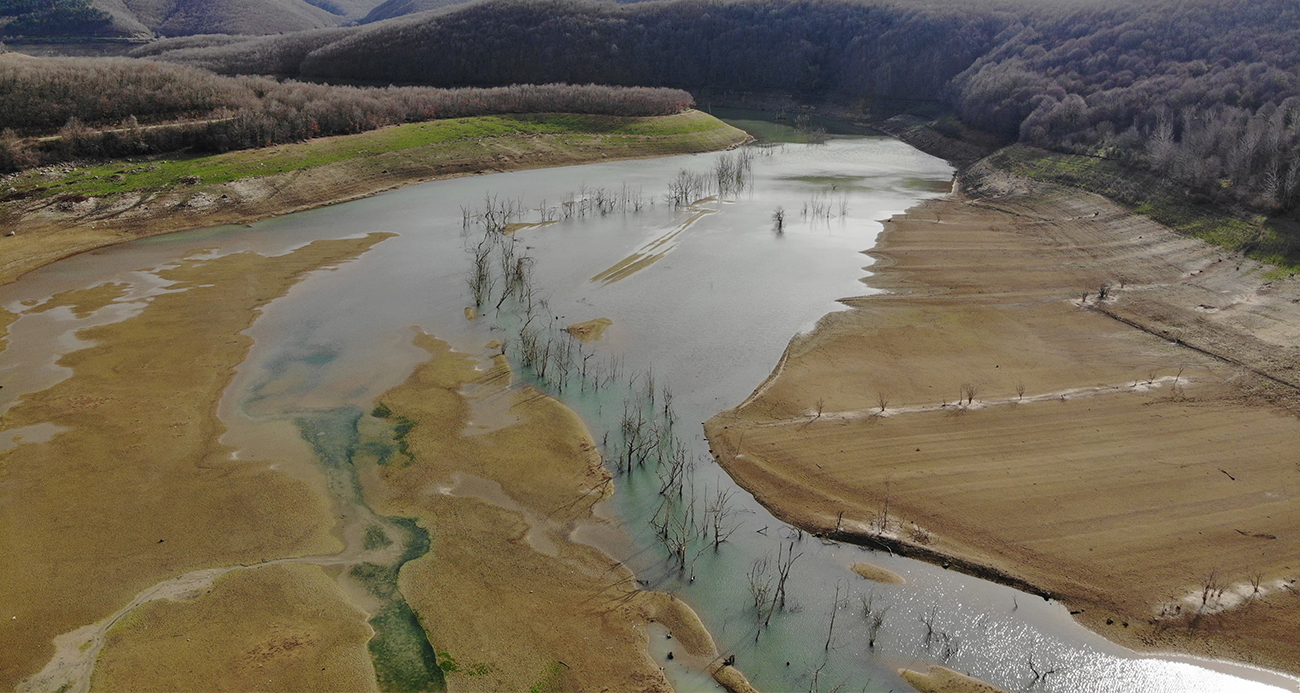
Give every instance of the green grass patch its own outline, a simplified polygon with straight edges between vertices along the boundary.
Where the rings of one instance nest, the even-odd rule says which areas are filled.
[[[353,566],[350,576],[361,582],[372,595],[384,604],[368,621],[376,633],[369,645],[380,689],[385,691],[416,692],[445,690],[444,671],[417,616],[404,599],[398,588],[400,569],[406,563],[428,553],[431,544],[429,534],[411,518],[387,517],[386,521],[403,533],[403,553],[393,565],[381,565],[367,562]]]
[[[1126,167],[1117,161],[1092,157],[1054,153],[1014,144],[995,153],[988,161],[997,168],[1030,178],[1072,187],[1099,194],[1176,231],[1277,266],[1270,274],[1277,277],[1290,275],[1300,270],[1300,230],[1294,222],[1251,214],[1243,214],[1216,204],[1201,202],[1190,198],[1185,188],[1151,173]]]
[[[404,601],[397,600],[384,605],[369,621],[376,634],[368,644],[375,667],[379,689],[386,692],[405,693],[421,693],[445,690],[445,681],[436,656],[425,635],[417,616]]]
[[[564,665],[557,661],[553,661],[544,670],[540,679],[534,684],[530,686],[529,693],[560,693],[565,690],[563,683],[565,671]]]
[[[479,663],[464,663],[457,660],[449,652],[437,653],[438,665],[444,674],[457,674],[470,677],[481,676],[491,673],[494,669],[491,664]]]
[[[163,189],[187,185],[214,185],[247,178],[306,170],[342,161],[443,144],[512,136],[548,135],[552,136],[585,135],[593,139],[612,136],[623,142],[658,137],[676,137],[713,131],[726,127],[720,121],[696,111],[670,116],[640,118],[565,114],[535,114],[486,116],[440,120],[389,127],[355,135],[325,138],[267,148],[189,157],[171,157],[135,162],[114,161],[81,168],[54,181],[33,170],[14,178],[9,197],[48,197],[52,196],[97,197],[113,194]]]
[[[430,534],[411,518],[385,517],[383,521],[402,545],[402,554],[388,565],[369,562],[353,565],[348,574],[363,585],[382,605],[368,621],[376,633],[368,645],[381,690],[403,692],[445,691],[445,681],[435,653],[417,616],[406,602],[398,587],[399,570],[408,562],[427,554],[431,546]],[[358,454],[367,452],[358,427],[364,413],[359,408],[349,406],[316,412],[294,419],[300,434],[312,447],[326,475],[331,495],[344,504],[365,505],[353,461]],[[368,527],[363,548],[370,550],[391,544],[393,540],[380,527]]]
[[[373,525],[367,528],[362,548],[366,551],[371,551],[392,545],[392,541],[380,527]]]
[[[407,436],[412,429],[416,426],[415,422],[403,416],[397,416],[393,429],[393,437],[396,442],[398,450],[405,456],[410,457]]]
[[[797,116],[808,116],[809,125],[822,128],[830,135],[845,135],[864,136],[881,135],[881,133],[872,129],[799,111],[782,114],[761,110],[719,107],[710,109],[711,114],[733,126],[746,131],[762,143],[807,143],[809,139],[808,134],[797,129],[795,125]]]

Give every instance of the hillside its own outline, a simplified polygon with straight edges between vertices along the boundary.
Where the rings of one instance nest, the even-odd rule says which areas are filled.
[[[471,0],[387,0],[381,4],[375,7],[362,19],[360,23],[370,23],[417,13],[450,7],[466,3]]]
[[[0,0],[0,37],[47,38],[57,38],[73,36],[101,36],[130,32],[118,27],[114,17],[91,4],[90,0],[46,0],[42,2],[32,2],[28,0]]]
[[[108,16],[112,29],[108,32],[123,35],[185,36],[203,34],[263,35],[287,33],[337,26],[363,17],[379,4],[378,0],[241,0],[91,0],[93,8]]]
[[[1146,168],[1185,187],[1191,196],[1271,214],[1292,213],[1300,202],[1300,48],[1300,7],[1283,0],[1247,4],[1230,0],[1155,0],[1135,6],[1110,0],[1068,5],[1004,2],[957,7],[918,0],[779,2],[775,0],[684,0],[624,5],[576,0],[497,0],[344,29],[328,36],[308,33],[201,49],[162,52],[158,57],[229,73],[269,72],[313,78],[427,84],[442,86],[552,82],[632,84],[686,88],[702,98],[735,90],[783,91],[806,99],[911,98],[943,101],[967,124],[1057,151],[1114,159],[1127,166]]]

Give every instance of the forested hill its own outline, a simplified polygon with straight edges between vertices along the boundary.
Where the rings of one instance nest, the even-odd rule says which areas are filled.
[[[90,0],[0,0],[0,37],[31,36],[37,37],[96,36],[115,33],[112,17],[91,5]]]
[[[1270,210],[1293,209],[1300,200],[1300,5],[1293,0],[1094,0],[1081,4],[1006,0],[962,4],[917,0],[668,0],[626,5],[585,0],[490,0],[451,10],[399,18],[353,28],[285,36],[207,48],[159,52],[159,57],[225,72],[279,73],[315,78],[427,84],[440,86],[559,82],[628,84],[703,89],[777,89],[811,97],[868,95],[943,100],[968,123],[1059,150],[1115,157],[1147,165],[1204,193]]]
[[[384,0],[0,0],[0,36],[23,39],[130,37],[175,36],[206,34],[268,35],[337,26],[363,18]]]
[[[387,0],[372,10],[360,21],[364,23],[375,22],[427,11],[463,4],[470,0]]]

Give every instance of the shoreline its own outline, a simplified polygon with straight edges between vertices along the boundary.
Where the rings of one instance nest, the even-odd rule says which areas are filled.
[[[7,259],[0,266],[0,285],[14,282],[32,270],[84,252],[144,238],[216,226],[252,224],[262,220],[353,201],[413,185],[467,176],[716,151],[733,148],[752,139],[748,134],[694,109],[678,115],[620,119],[627,122],[686,123],[713,121],[711,128],[643,135],[605,134],[597,130],[551,134],[521,133],[445,142],[351,158],[293,171],[192,186],[178,182],[169,187],[125,192],[68,203],[42,198],[25,207],[22,199],[0,207],[0,219],[14,236],[0,238]],[[310,148],[333,147],[407,126],[392,126],[375,131],[230,153],[241,157],[266,159]],[[108,164],[131,166],[127,161],[113,161]],[[314,177],[326,179],[324,183],[306,180]],[[103,167],[102,161],[86,168]]]
[[[1240,613],[1251,609],[1231,606],[1207,616],[1201,629],[1178,622],[1155,609],[1160,603],[1177,603],[1178,594],[1169,578],[1130,588],[1135,593],[1112,599],[1114,581],[1039,564],[1044,545],[1050,547],[1051,538],[1025,529],[1022,534],[1040,537],[1027,543],[1013,536],[986,538],[978,536],[986,529],[999,535],[997,525],[955,517],[940,507],[948,495],[927,500],[925,488],[931,483],[908,480],[905,491],[894,490],[894,515],[885,516],[888,529],[881,532],[879,506],[890,492],[849,470],[829,448],[860,444],[855,454],[880,454],[880,468],[873,473],[888,478],[892,473],[918,476],[946,475],[942,461],[929,466],[892,462],[921,441],[932,439],[944,420],[989,418],[993,426],[1015,425],[1010,412],[993,413],[976,402],[969,406],[949,403],[959,393],[954,379],[951,393],[933,393],[932,405],[943,417],[913,428],[894,445],[863,444],[863,436],[880,436],[882,427],[893,427],[916,412],[926,394],[907,389],[906,377],[890,379],[885,363],[854,369],[830,368],[817,360],[834,361],[862,357],[869,344],[888,342],[901,347],[904,360],[912,346],[902,339],[874,341],[865,335],[874,330],[911,330],[904,319],[866,318],[872,313],[908,312],[915,320],[945,320],[970,310],[973,314],[1015,320],[1004,316],[1024,308],[1024,319],[1043,322],[1043,310],[1054,320],[1075,320],[1069,312],[1089,316],[1089,328],[1098,329],[1097,320],[1111,324],[1110,334],[1123,352],[1135,348],[1134,331],[1149,342],[1137,346],[1161,350],[1160,341],[1169,345],[1164,356],[1192,362],[1178,352],[1198,352],[1201,357],[1255,375],[1255,382],[1213,382],[1191,397],[1241,407],[1257,419],[1269,417],[1259,410],[1270,410],[1284,419],[1283,429],[1295,423],[1294,387],[1277,373],[1291,363],[1275,358],[1262,364],[1249,357],[1266,350],[1246,350],[1244,359],[1224,345],[1260,340],[1257,335],[1239,328],[1287,312],[1295,286],[1277,286],[1259,276],[1264,273],[1254,261],[1232,258],[1234,266],[1248,267],[1248,278],[1225,276],[1222,257],[1230,253],[1178,235],[1121,209],[1098,196],[1015,178],[976,164],[957,174],[959,185],[949,197],[927,201],[885,222],[873,248],[862,252],[875,260],[861,281],[886,293],[842,300],[851,309],[823,316],[809,334],[794,336],[771,375],[737,408],[717,415],[705,425],[713,455],[735,480],[777,517],[822,537],[905,555],[1068,604],[1075,620],[1104,638],[1146,656],[1169,651],[1204,661],[1220,660],[1268,673],[1274,683],[1300,671],[1300,652],[1288,652],[1285,644],[1269,636],[1269,626],[1245,634]],[[980,257],[959,277],[944,266],[962,252],[954,249],[956,234],[930,234],[925,224],[941,229],[966,222],[954,215],[966,213],[999,215],[970,223],[1022,225],[998,238],[1006,258],[1030,251],[1005,241],[1031,232],[1036,224],[1049,229],[1051,251],[1069,255],[1071,234],[1057,229],[1084,220],[1106,217],[1093,226],[1110,225],[1107,242],[1130,241],[1156,255],[1162,248],[1173,250],[1177,272],[1165,271],[1158,281],[1119,278],[1111,296],[1099,303],[1094,292],[1133,263],[1115,257],[1070,257],[1052,282],[1016,281],[1000,262],[983,263],[996,255],[990,238],[962,236],[968,254]],[[1207,325],[1203,319],[1188,326],[1176,320],[1175,301],[1188,302],[1226,284],[1254,297],[1242,301],[1254,315]],[[835,379],[884,383],[893,399],[909,398],[872,415],[876,402],[863,401],[865,393],[847,393],[830,385]],[[976,400],[1003,394],[1013,403],[1004,409],[1024,409],[1040,405],[1015,403],[1017,397],[1004,377],[1000,382],[975,380]],[[961,346],[963,335],[943,335],[948,344],[918,346],[930,359],[967,358],[954,345]],[[1294,565],[1286,555],[1262,563],[1254,560],[1270,578],[1294,579],[1282,564]],[[828,411],[856,411],[861,421],[832,422],[810,412],[819,411],[824,396]],[[1098,377],[1109,370],[1114,382],[1140,384],[1142,378],[1129,363],[1131,373],[1115,378],[1115,369],[1096,365],[1084,377]],[[1087,213],[1069,217],[1034,213],[1049,208],[1088,206]],[[1015,340],[1016,336],[980,338],[965,347]],[[965,511],[992,511],[994,502],[965,505]],[[964,435],[995,435],[972,425]],[[904,369],[912,362],[891,360],[887,368]],[[1070,284],[1094,296],[1081,302]],[[1229,451],[1224,466],[1238,466],[1238,458]],[[1215,372],[1213,363],[1197,363],[1193,367]],[[1081,479],[1057,488],[1067,494]],[[1189,570],[1184,579],[1189,589],[1196,584]],[[1014,353],[998,352],[989,357],[997,361]],[[1267,333],[1272,341],[1285,343],[1285,336]],[[1046,426],[1068,425],[1067,421],[1046,421]],[[1003,448],[997,453],[1015,455],[1024,453]],[[1213,543],[1196,553],[1213,554]],[[1246,566],[1234,566],[1232,581]],[[1065,383],[1061,372],[1046,374]],[[1119,395],[1103,400],[1108,407]],[[1284,610],[1294,612],[1295,605],[1287,604]],[[967,490],[980,493],[978,484]]]
[[[649,624],[660,624],[683,646],[685,660],[735,693],[754,691],[742,674],[722,660],[711,634],[690,606],[670,593],[641,589],[630,569],[595,546],[572,539],[575,528],[604,522],[594,514],[593,506],[613,493],[610,478],[585,422],[562,402],[519,381],[503,355],[492,356],[489,368],[479,369],[475,359],[420,331],[414,342],[430,354],[404,382],[375,398],[378,425],[403,425],[401,460],[362,459],[359,469],[363,492],[382,512],[413,518],[429,531],[435,549],[407,564],[400,573],[398,588],[427,625],[428,638],[438,649],[486,666],[447,673],[452,684],[470,689],[523,690],[543,671],[550,690],[602,687],[670,691],[672,686],[649,651]],[[504,399],[514,419],[476,436],[464,436],[475,400]],[[603,652],[586,643],[594,633],[603,637]]]
[[[62,422],[69,430],[46,441],[32,441],[0,451],[10,482],[29,491],[6,498],[7,516],[28,518],[11,532],[15,556],[25,551],[51,559],[22,575],[5,570],[11,594],[0,595],[0,603],[25,630],[0,633],[0,687],[15,687],[50,663],[58,638],[71,633],[93,646],[98,624],[160,581],[207,568],[337,552],[341,548],[322,488],[291,473],[278,474],[255,462],[232,460],[219,438],[225,426],[217,415],[217,397],[234,377],[229,364],[242,362],[253,340],[243,334],[264,305],[287,292],[310,273],[352,261],[389,236],[374,234],[342,241],[319,241],[275,259],[243,252],[205,263],[190,260],[159,272],[185,289],[156,297],[137,316],[80,331],[95,342],[58,359],[73,374],[50,388],[27,394],[3,415],[0,425],[20,428],[33,422]],[[198,312],[212,317],[182,336],[171,334],[177,320]],[[52,303],[95,307],[93,297],[74,291],[50,298]],[[70,690],[85,688],[80,669],[54,663],[53,676],[70,676]],[[150,500],[133,496],[142,469],[161,493]],[[69,538],[66,526],[84,519],[82,532]],[[197,373],[180,386],[173,374]],[[220,528],[220,541],[210,538],[213,527]],[[160,341],[169,341],[171,349],[157,350]]]

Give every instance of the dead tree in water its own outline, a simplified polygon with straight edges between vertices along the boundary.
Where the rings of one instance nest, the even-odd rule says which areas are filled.
[[[734,490],[726,490],[718,489],[712,499],[706,510],[713,536],[712,544],[715,550],[719,548],[721,543],[726,542],[739,528],[742,523],[734,518],[736,512],[731,506],[731,500]]]
[[[765,606],[769,603],[772,587],[772,578],[768,575],[770,556],[765,554],[754,560],[747,575],[749,588],[756,612],[761,614]]]
[[[675,207],[686,207],[706,196],[709,186],[708,178],[703,174],[695,173],[682,168],[675,178],[669,182],[669,190],[666,200]]]
[[[824,648],[828,652],[832,642],[835,622],[838,612],[842,606],[841,591],[841,582],[837,580],[835,587],[835,594],[828,626],[828,634]],[[844,588],[847,593],[847,585]]]
[[[934,620],[937,615],[937,607],[932,607],[931,611],[922,615],[920,619],[922,624],[926,627],[926,631],[923,637],[923,644],[928,650],[931,646],[935,635]]]
[[[868,635],[868,648],[873,650],[879,633],[883,625],[885,617],[890,607],[877,607],[874,603],[874,592],[865,597],[860,597],[863,609],[863,616],[867,623]]]
[[[493,281],[490,265],[491,254],[494,244],[490,236],[485,236],[473,249],[473,264],[468,282],[474,302],[475,308],[480,308],[491,296]]]
[[[786,583],[789,578],[792,567],[795,561],[804,554],[793,554],[794,545],[792,541],[787,552],[783,551],[783,547],[778,543],[777,573],[778,571],[776,591],[764,623],[765,626],[769,624],[772,614],[778,606],[784,610],[786,601]]]

